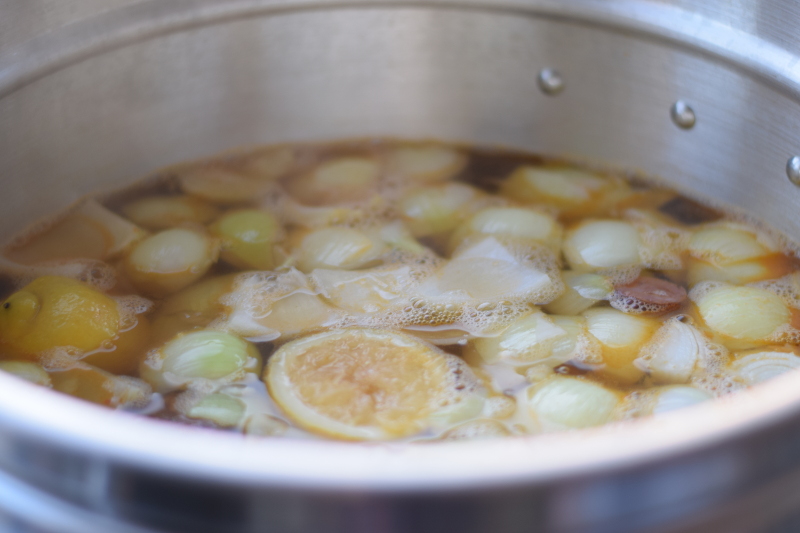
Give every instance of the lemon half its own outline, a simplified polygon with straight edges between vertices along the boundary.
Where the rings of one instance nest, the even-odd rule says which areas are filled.
[[[468,366],[460,359],[444,352],[412,336],[383,330],[350,329],[322,333],[287,343],[270,358],[264,379],[273,398],[296,423],[310,431],[344,439],[365,440],[381,440],[408,436],[433,426],[445,425],[479,415],[482,408],[482,391]]]

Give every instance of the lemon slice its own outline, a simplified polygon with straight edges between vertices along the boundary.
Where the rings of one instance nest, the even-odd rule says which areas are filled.
[[[411,336],[383,330],[349,329],[322,333],[291,342],[283,346],[270,358],[264,379],[273,398],[296,423],[310,431],[344,439],[363,440],[380,440],[409,436],[431,427],[448,425],[479,415],[483,407],[483,391],[467,365],[457,357],[445,353]]]

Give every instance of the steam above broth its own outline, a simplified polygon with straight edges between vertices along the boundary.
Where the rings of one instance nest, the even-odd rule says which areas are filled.
[[[687,407],[751,386],[800,367],[800,262],[791,241],[762,227],[647,182],[521,154],[437,143],[378,140],[271,147],[172,167],[115,194],[88,198],[13,240],[3,251],[0,267],[9,287],[0,311],[0,369],[32,382],[106,406],[179,422],[254,435],[359,440],[412,440],[487,438],[583,428]]]

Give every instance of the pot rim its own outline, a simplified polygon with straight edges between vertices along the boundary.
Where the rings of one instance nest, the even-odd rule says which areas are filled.
[[[106,409],[0,374],[0,425],[5,431],[105,460],[159,473],[243,485],[351,491],[364,490],[392,492],[485,489],[492,486],[542,483],[548,480],[593,475],[656,462],[707,449],[800,416],[800,375],[780,376],[766,385],[675,413],[579,431],[484,441],[419,444],[395,443],[346,443],[329,441],[257,438],[195,428]],[[752,35],[674,7],[634,1],[577,0],[569,3],[556,0],[385,0],[238,0],[222,3],[209,0],[147,1],[77,22],[25,42],[0,55],[0,99],[45,76],[99,54],[159,36],[253,16],[272,16],[301,11],[349,8],[405,8],[464,9],[547,18],[601,27],[667,43],[726,63],[783,94],[800,102],[800,63],[795,55]]]
[[[641,0],[571,0],[567,2],[559,0],[231,0],[224,2],[213,0],[174,0],[170,2],[146,0],[128,6],[111,10],[34,37],[0,54],[0,99],[43,77],[95,56],[154,38],[206,26],[254,17],[276,16],[299,12],[342,9],[382,9],[403,8],[467,10],[545,18],[595,27],[661,42],[719,61],[739,70],[790,98],[800,101],[800,65],[795,54],[766,40],[695,13],[665,4],[655,4]]]
[[[799,375],[784,375],[746,391],[656,417],[617,422],[600,427],[547,434],[461,442],[398,443],[388,442],[373,443],[255,437],[177,424],[108,409],[37,386],[10,375],[0,374],[0,426],[34,442],[57,443],[60,449],[98,459],[157,473],[240,485],[326,490],[391,492],[487,489],[491,487],[538,484],[557,479],[591,476],[673,459],[677,456],[700,452],[798,417],[800,402]]]

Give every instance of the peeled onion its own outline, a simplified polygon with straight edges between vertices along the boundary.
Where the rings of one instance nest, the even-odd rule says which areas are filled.
[[[481,419],[467,422],[449,430],[442,435],[442,440],[455,441],[485,439],[504,437],[512,434],[503,423],[490,419]]]
[[[19,245],[13,245],[5,251],[5,256],[13,262],[27,265],[51,261],[82,259],[104,260],[113,258],[126,251],[137,241],[145,236],[146,232],[134,224],[105,208],[95,200],[89,199],[83,201],[65,217],[46,230],[36,234]]]
[[[163,393],[190,388],[201,390],[212,391],[218,387],[244,378],[247,373],[259,373],[261,366],[261,355],[254,345],[233,335],[217,331],[201,330],[181,334],[150,353],[140,366],[140,376],[158,392]]]
[[[719,265],[724,265],[757,258],[772,252],[759,242],[754,234],[743,230],[720,226],[712,226],[700,230],[693,235],[689,243],[688,250],[693,257]]]
[[[649,411],[653,414],[660,414],[698,404],[709,400],[713,398],[708,392],[689,386],[669,386],[665,387],[660,387],[654,391],[655,397]]]
[[[691,377],[704,349],[705,339],[697,329],[676,319],[670,319],[656,333],[648,344],[642,349],[640,357],[634,361],[635,365],[649,374],[656,383],[687,383]]]
[[[572,428],[583,428],[600,425],[609,421],[620,400],[619,396],[602,386],[591,382],[569,377],[556,376],[541,384],[533,386],[529,389],[528,405],[533,415],[544,430],[554,430]]]
[[[223,260],[236,267],[245,270],[269,270],[275,267],[273,246],[280,236],[282,227],[272,214],[263,210],[246,209],[228,212],[215,222],[209,229],[221,242],[220,256]]]
[[[161,297],[176,292],[201,278],[217,259],[218,243],[201,232],[187,229],[176,228],[164,231],[144,239],[136,245],[126,259],[125,270],[129,278],[136,288],[150,296]]]
[[[576,270],[587,270],[640,264],[641,260],[639,251],[641,242],[637,231],[633,225],[627,222],[615,220],[598,220],[584,223],[567,232],[563,247],[564,254],[571,267]]]
[[[188,406],[181,410],[185,416],[195,419],[208,421],[220,427],[234,427],[239,425],[242,421],[246,412],[246,406],[242,401],[228,394],[222,393],[212,393],[197,399]]]
[[[218,210],[215,206],[198,198],[181,195],[157,195],[137,199],[123,206],[122,211],[125,216],[139,226],[152,230],[159,230],[166,229],[186,223],[205,224],[217,216]]]
[[[748,385],[755,385],[789,371],[800,367],[800,356],[794,351],[790,352],[775,350],[757,350],[737,353],[729,368],[736,377]]]
[[[318,268],[351,270],[364,267],[376,261],[386,250],[384,243],[377,242],[363,231],[342,227],[332,227],[312,231],[305,236],[296,252],[298,268],[306,273]]]
[[[780,327],[789,323],[791,319],[791,313],[788,307],[780,297],[766,290],[754,287],[743,286],[717,285],[702,282],[691,291],[690,296],[695,302],[704,321],[714,331],[726,337],[744,341],[766,341]]]
[[[302,204],[310,206],[322,206],[361,202],[366,200],[376,193],[381,171],[380,165],[374,159],[366,157],[341,157],[323,163],[304,175],[293,177],[287,180],[283,185],[289,194]]]
[[[467,207],[478,196],[478,192],[473,187],[458,183],[451,183],[434,187],[429,187],[408,192],[398,203],[398,208],[403,220],[414,236],[420,237],[449,231],[455,228],[468,214]]]
[[[552,216],[530,209],[510,207],[490,207],[480,211],[462,224],[453,235],[450,242],[450,248],[454,249],[463,242],[466,237],[478,234],[504,236],[525,239],[529,239],[540,242],[557,250],[559,249],[562,231],[561,227]]]
[[[560,167],[543,167],[523,166],[514,171],[510,177],[502,184],[501,193],[517,201],[551,203],[562,209],[571,211],[587,205],[597,193],[608,186],[608,181],[600,176],[582,170]]]
[[[587,335],[586,322],[584,318],[580,316],[563,316],[555,315],[550,317],[554,324],[565,331],[567,333],[555,338],[552,346],[552,360],[564,362],[577,356],[585,358],[591,358],[591,350],[589,346],[581,346],[588,343],[580,341],[588,341]],[[585,353],[577,353],[579,349],[583,349]]]
[[[717,281],[735,284],[743,284],[781,277],[792,267],[784,254],[772,254],[751,260],[721,265],[697,259],[690,259],[688,263],[687,278],[689,284],[694,285],[703,281]]]
[[[287,174],[295,161],[296,157],[293,149],[288,146],[283,146],[279,147],[271,147],[249,155],[241,163],[242,171],[249,176],[257,180],[264,182],[273,181]]]
[[[8,373],[35,384],[49,388],[53,386],[50,378],[46,371],[39,365],[33,362],[27,361],[21,361],[8,360],[4,361],[0,361],[0,371]]]
[[[373,196],[364,202],[348,205],[333,205],[311,206],[300,203],[287,194],[282,194],[264,203],[263,207],[275,212],[287,224],[303,228],[321,228],[331,226],[357,226],[385,218],[389,210],[389,201],[382,196]]]
[[[268,194],[273,188],[273,179],[258,179],[235,165],[227,165],[219,163],[204,163],[186,167],[176,171],[182,191],[188,194],[220,205],[251,204]]]
[[[610,376],[624,383],[632,383],[638,381],[643,375],[642,371],[633,364],[641,348],[650,338],[658,326],[658,321],[638,315],[630,315],[611,308],[593,308],[582,313],[586,320],[588,332],[602,344],[603,361],[605,366],[601,372]]]
[[[558,338],[567,335],[567,331],[555,324],[547,315],[537,310],[516,320],[498,336],[479,338],[474,341],[474,347],[486,363],[493,364],[499,362],[514,364],[530,364],[552,356],[552,347]],[[553,366],[560,364],[564,360],[558,360]]]
[[[570,271],[562,271],[562,277],[565,283],[565,290],[558,298],[544,306],[544,310],[549,313],[563,315],[576,315],[591,307],[600,300],[608,298],[615,289],[606,277],[595,274]]]
[[[462,152],[452,148],[433,144],[399,146],[390,150],[387,155],[387,171],[394,177],[418,183],[429,183],[445,181],[454,176],[463,169],[467,161],[467,156]]]

